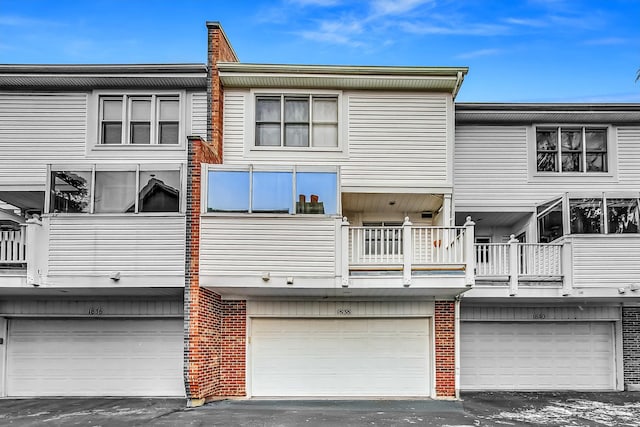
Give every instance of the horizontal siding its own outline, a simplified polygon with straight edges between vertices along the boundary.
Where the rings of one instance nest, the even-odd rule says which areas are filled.
[[[0,315],[33,316],[90,316],[91,310],[102,309],[101,317],[116,316],[182,316],[184,304],[181,299],[176,300],[162,299],[148,299],[132,297],[126,300],[112,299],[100,299],[76,298],[72,300],[64,299],[37,300],[33,299],[8,299],[0,301]]]
[[[84,158],[85,152],[87,95],[82,93],[66,94],[28,94],[0,93],[0,186],[25,185],[45,185],[46,163],[60,163]]]
[[[462,321],[547,321],[570,320],[620,320],[620,312],[619,307],[613,306],[584,306],[579,309],[575,306],[559,306],[553,307],[531,306],[524,307],[508,306],[496,306],[472,305],[462,304],[460,316]]]
[[[343,124],[343,134],[346,138],[344,153],[328,152],[306,152],[281,150],[245,154],[245,142],[252,145],[253,141],[248,141],[247,116],[251,107],[249,92],[240,90],[227,90],[225,94],[224,117],[224,163],[230,165],[263,164],[337,165],[342,167],[342,185],[352,187],[369,187],[392,188],[442,186],[447,184],[447,136],[448,124],[447,97],[443,95],[419,95],[402,93],[374,94],[366,92],[348,92],[343,94],[343,108],[348,112],[341,117],[348,122]]]
[[[621,191],[640,191],[640,128],[625,127],[617,129],[618,141],[617,140],[618,178],[589,175],[575,177],[561,176],[554,178],[529,176],[527,126],[457,126],[456,131],[454,179],[456,204],[463,206],[507,206],[511,205],[532,206],[566,192]]]
[[[617,129],[618,147],[618,171],[621,183],[635,185],[637,190],[640,190],[640,126],[636,127],[620,127]]]
[[[159,217],[127,215],[117,216],[85,215],[87,216],[59,216],[50,218],[49,275],[104,275],[117,270],[123,275],[184,275],[185,217]]]
[[[576,236],[572,237],[573,247],[573,273],[574,287],[617,287],[627,286],[631,283],[637,283],[640,276],[640,235],[626,236],[609,236],[600,235],[596,236]]]
[[[434,303],[427,301],[394,301],[390,302],[380,301],[247,301],[247,312],[248,316],[275,317],[336,317],[345,316],[345,309],[349,312],[349,317],[377,317],[430,316],[434,315]]]
[[[191,128],[187,135],[200,136],[205,139],[207,138],[207,118],[208,114],[207,103],[207,95],[205,91],[200,93],[195,93],[191,94]]]
[[[335,276],[336,254],[335,246],[336,226],[336,219],[324,217],[313,218],[303,217],[268,218],[262,217],[220,217],[206,216],[201,218],[200,259],[200,273],[206,275],[230,275],[234,276],[257,275],[268,272],[275,276],[298,275],[310,277]]]
[[[349,161],[342,167],[342,185],[352,187],[428,187],[432,185],[445,183],[447,179],[447,100],[446,96],[399,94],[387,95],[365,94],[350,94],[348,98],[348,125]]]

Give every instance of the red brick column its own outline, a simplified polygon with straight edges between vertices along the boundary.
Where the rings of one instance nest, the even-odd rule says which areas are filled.
[[[436,376],[436,397],[456,397],[455,382],[455,301],[435,301],[435,354]]]
[[[202,136],[189,137],[188,146],[186,225],[185,284],[184,302],[185,322],[184,375],[187,397],[195,404],[199,404],[209,397],[228,395],[242,396],[246,394],[244,378],[245,366],[246,305],[244,301],[231,303],[223,302],[219,295],[208,289],[200,287],[199,279],[200,231],[202,180],[208,178],[202,175],[202,163],[217,164],[222,163],[223,105],[223,91],[216,65],[218,61],[238,61],[220,25],[215,22],[208,22],[208,100],[209,106],[207,143]]]
[[[222,306],[222,361],[220,369],[220,395],[227,396],[246,396],[246,321],[247,317],[246,312],[246,301],[223,301]]]

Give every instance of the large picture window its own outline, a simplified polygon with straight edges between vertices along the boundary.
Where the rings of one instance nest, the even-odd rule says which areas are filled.
[[[217,169],[208,171],[207,212],[216,212],[302,214],[319,214],[332,215],[337,214],[338,209],[337,204],[337,172],[325,172],[286,170],[227,170]]]
[[[135,145],[179,145],[180,103],[179,95],[107,95],[99,97],[99,144],[106,145],[130,144]]]
[[[582,173],[587,172],[608,172],[607,148],[607,130],[603,128],[577,127],[536,128],[536,160],[538,172]]]
[[[132,170],[108,170],[103,167],[86,171],[72,171],[52,170],[51,175],[49,213],[130,213],[153,212],[180,212],[180,170],[149,170],[142,168],[136,168]],[[90,192],[94,188],[94,193]]]
[[[280,95],[256,95],[255,116],[255,146],[260,147],[338,147],[338,96],[316,95]]]
[[[543,204],[537,207],[538,233],[538,242],[543,243],[551,242],[566,234],[624,234],[640,232],[640,200],[637,196],[631,197],[609,197],[605,194],[601,197],[591,197],[585,198],[564,196]]]

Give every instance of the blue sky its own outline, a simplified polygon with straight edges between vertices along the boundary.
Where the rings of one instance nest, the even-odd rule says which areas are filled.
[[[457,101],[481,102],[640,102],[640,82],[634,82],[640,63],[640,0],[527,0],[523,1],[461,0],[372,0],[352,1],[330,0],[184,0],[180,1],[112,0],[55,1],[33,0],[0,0],[0,63],[127,63],[206,62],[206,21],[220,21],[242,62],[373,65],[466,66],[470,69]]]

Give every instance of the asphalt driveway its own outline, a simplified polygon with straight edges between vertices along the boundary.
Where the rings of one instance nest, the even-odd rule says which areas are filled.
[[[185,400],[165,399],[0,399],[0,425],[21,426],[221,426],[463,426],[636,426],[640,426],[640,392],[618,393],[464,393],[461,401],[414,400],[228,400],[213,402],[198,408],[185,408]]]

